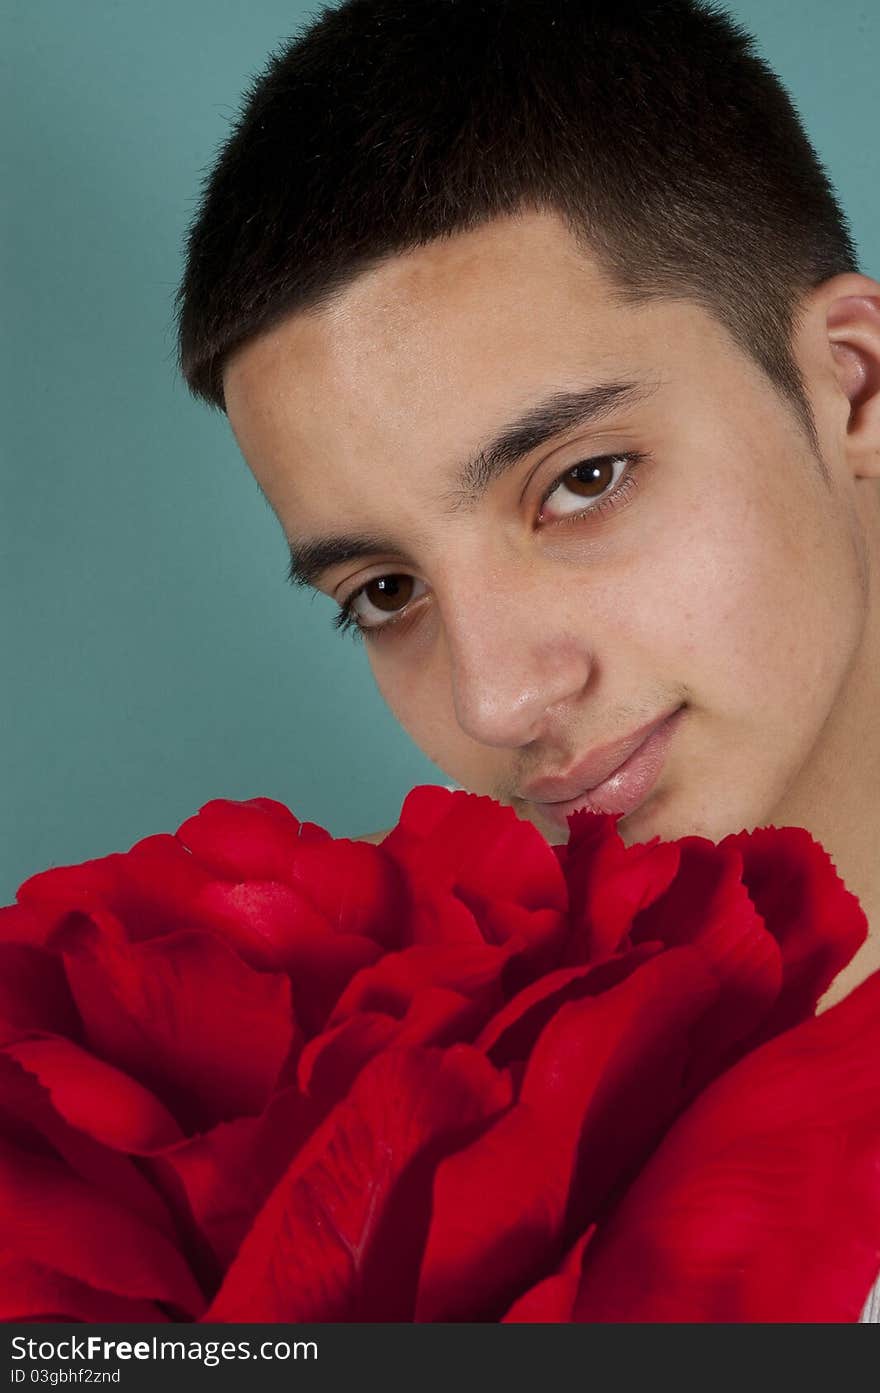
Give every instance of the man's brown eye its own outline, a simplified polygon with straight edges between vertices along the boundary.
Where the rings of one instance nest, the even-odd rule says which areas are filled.
[[[601,459],[584,461],[571,468],[564,477],[566,486],[576,492],[583,491],[581,496],[589,498],[598,496],[606,490],[614,479],[613,456]]]
[[[563,522],[604,512],[619,505],[635,486],[634,472],[637,466],[646,456],[639,452],[633,451],[588,458],[580,461],[561,474],[551,483],[541,502],[542,518],[544,509],[554,500],[553,512],[558,512],[558,520]],[[563,506],[567,498],[570,505],[568,509]]]
[[[365,585],[360,592],[376,608],[388,613],[393,613],[412,599],[413,577],[404,574],[377,577]]]
[[[378,638],[400,620],[406,619],[408,605],[413,598],[419,599],[424,592],[424,582],[404,573],[391,573],[374,578],[352,593],[341,606],[333,621],[334,627],[343,631],[351,631],[356,638],[366,633],[372,638]],[[358,607],[362,599],[374,612],[366,617]],[[388,615],[385,619],[374,619],[375,613]]]

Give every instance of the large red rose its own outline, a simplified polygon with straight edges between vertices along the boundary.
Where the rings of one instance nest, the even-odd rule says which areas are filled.
[[[713,844],[698,836],[625,848],[610,816],[575,814],[568,845],[551,849],[535,829],[489,799],[422,786],[408,795],[398,825],[379,847],[335,839],[270,799],[209,802],[173,836],[149,837],[125,853],[31,877],[0,916],[0,1204],[6,1241],[0,1272],[0,1318],[97,1320],[855,1319],[880,1264],[880,1084],[866,1062],[880,1032],[880,975],[814,1021],[815,1004],[866,936],[864,916],[823,851],[800,829],[766,829]]]

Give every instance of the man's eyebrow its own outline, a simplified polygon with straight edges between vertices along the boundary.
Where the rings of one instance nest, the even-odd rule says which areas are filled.
[[[615,411],[642,402],[661,386],[659,378],[639,378],[629,380],[600,383],[576,390],[557,390],[531,406],[505,426],[462,467],[452,487],[440,496],[450,513],[472,510],[495,482],[514,468],[530,453],[567,430],[596,422]],[[405,556],[394,539],[362,533],[317,536],[289,542],[290,560],[287,578],[295,586],[313,586],[326,571],[345,562],[385,551]]]

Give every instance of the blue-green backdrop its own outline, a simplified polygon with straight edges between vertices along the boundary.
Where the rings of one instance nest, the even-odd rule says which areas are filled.
[[[39,869],[125,849],[147,833],[170,831],[211,797],[273,796],[342,837],[394,825],[407,788],[449,779],[416,749],[378,697],[363,650],[331,630],[332,601],[297,594],[284,584],[285,553],[280,530],[245,466],[225,419],[193,401],[175,376],[172,296],[180,274],[184,230],[196,206],[199,184],[237,112],[240,95],[274,48],[320,8],[281,0],[77,0],[0,0],[0,174],[2,178],[2,439],[0,653],[0,904],[13,900],[18,883]],[[755,34],[760,50],[786,83],[849,214],[866,273],[880,276],[879,5],[845,0],[740,0],[725,7]]]

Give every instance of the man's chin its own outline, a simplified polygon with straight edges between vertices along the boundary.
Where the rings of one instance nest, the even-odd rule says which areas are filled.
[[[754,806],[750,808],[743,803],[707,806],[702,798],[687,800],[684,790],[668,789],[659,790],[657,795],[618,823],[619,833],[626,846],[645,842],[655,837],[663,841],[675,841],[686,837],[697,836],[718,844],[728,835],[768,825],[772,820],[771,815],[761,816]]]

